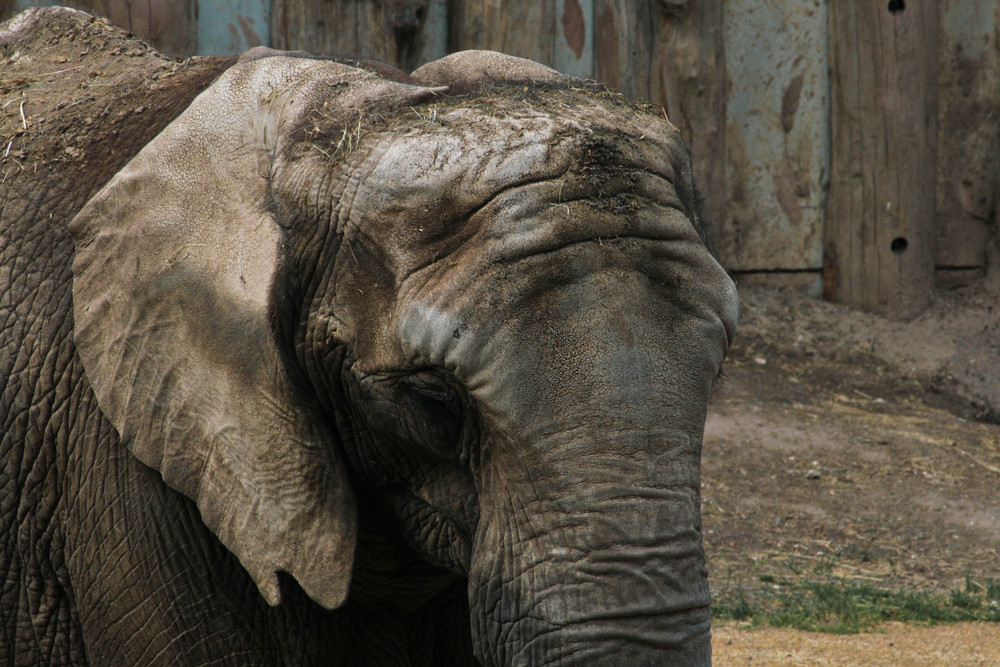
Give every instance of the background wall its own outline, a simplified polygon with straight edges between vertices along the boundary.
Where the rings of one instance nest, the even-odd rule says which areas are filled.
[[[160,49],[172,55],[235,53],[259,44],[324,54],[372,57],[408,70],[458,49],[489,48],[535,59],[577,76],[597,79],[630,95],[661,104],[685,137],[694,157],[697,177],[708,199],[716,247],[725,266],[742,280],[789,284],[866,309],[906,318],[920,311],[933,288],[968,284],[983,276],[995,234],[1000,152],[1000,0],[859,0],[850,4],[819,0],[117,0],[85,0],[68,4],[100,14],[150,39]],[[0,0],[1,17],[28,6],[54,3]]]

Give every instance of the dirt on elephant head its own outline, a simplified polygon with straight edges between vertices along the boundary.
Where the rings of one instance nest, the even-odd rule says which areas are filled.
[[[73,212],[189,104],[191,100],[234,60],[230,58],[168,59],[137,37],[83,12],[62,8],[29,9],[0,25],[0,197],[4,217],[35,211]]]

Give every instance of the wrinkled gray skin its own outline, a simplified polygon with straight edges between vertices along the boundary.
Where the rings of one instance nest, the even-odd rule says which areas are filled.
[[[183,664],[618,665],[706,664],[710,662],[708,592],[700,534],[699,457],[707,398],[736,323],[734,286],[702,242],[689,160],[676,131],[663,117],[526,61],[471,51],[427,65],[403,83],[338,63],[255,52],[228,70],[86,204],[66,227],[38,217],[3,223],[3,321],[4,475],[4,530],[17,537],[1,601],[18,609],[3,621],[0,654],[3,663]]]

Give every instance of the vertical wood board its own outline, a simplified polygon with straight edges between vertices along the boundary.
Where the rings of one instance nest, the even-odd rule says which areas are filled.
[[[669,118],[679,129],[691,153],[696,178],[706,198],[708,232],[714,243],[718,241],[725,215],[726,185],[725,160],[725,111],[726,67],[722,28],[723,2],[718,0],[660,2],[620,0],[594,0],[594,64],[595,78],[633,98],[663,105]]]
[[[422,62],[425,43],[425,31],[430,9],[436,11],[434,29],[440,31],[441,3],[435,2],[429,5],[427,0],[340,0],[336,2],[309,0],[272,0],[271,23],[274,48],[288,50],[304,50],[316,54],[373,59],[410,71]],[[436,36],[436,43],[440,45],[440,36]]]
[[[423,43],[415,63],[414,69],[428,62],[444,57],[449,54],[448,45],[448,0],[427,0],[426,18],[423,29]]]
[[[113,24],[126,27],[152,44],[159,50],[170,56],[189,56],[197,51],[197,39],[195,31],[197,19],[197,0],[96,0],[89,2],[77,2],[69,3],[94,14],[107,17]]]
[[[926,285],[927,252],[939,267],[972,276],[981,275],[989,242],[995,236],[1000,172],[1000,2],[989,0],[891,3],[905,10],[890,16],[887,0],[841,3],[824,0],[511,0],[75,0],[66,3],[102,16],[138,34],[169,55],[238,53],[257,44],[317,53],[375,58],[408,70],[462,48],[491,48],[538,60],[572,75],[598,79],[630,96],[662,104],[690,147],[697,179],[706,196],[716,244],[723,263],[733,271],[819,271],[826,262],[827,294],[848,294],[843,271],[858,271],[855,283],[879,291],[877,311],[898,298],[883,294],[891,263],[896,261],[896,284]],[[888,229],[909,229],[912,211],[933,208],[930,236],[898,256],[882,257]],[[28,7],[60,4],[57,0],[0,0],[6,16]],[[937,14],[936,30],[910,20],[929,11]],[[831,150],[839,152],[839,185],[831,185]],[[935,118],[915,131],[918,107]],[[917,278],[902,263],[923,262],[924,270]],[[840,129],[831,128],[831,105]],[[917,68],[933,79],[918,81]],[[903,185],[887,187],[894,174]],[[924,143],[937,128],[931,148]],[[907,158],[899,157],[912,138]],[[885,69],[894,57],[899,67]],[[928,168],[936,174],[927,186]]]
[[[594,0],[593,6],[594,18],[594,78],[634,99],[653,101],[652,78],[653,64],[654,34],[661,24],[657,19],[659,10],[651,0]]]
[[[53,0],[16,0],[13,4],[14,10],[65,4],[109,19],[113,24],[138,34],[167,55],[177,57],[195,55],[227,55],[240,53],[250,47],[270,44],[270,0],[216,0],[199,2],[195,0],[68,0],[64,3]]]
[[[554,0],[559,13],[554,37],[552,66],[559,71],[568,75],[588,79],[594,77],[593,49],[593,0]]]
[[[727,214],[719,250],[724,266],[737,271],[785,270],[817,270],[821,269],[826,196],[829,173],[829,139],[828,0],[785,1],[727,0],[725,14],[726,70],[730,86],[727,101],[726,153]]]
[[[996,209],[998,168],[1000,161],[1000,44],[997,39],[1000,26],[1000,4],[994,0],[942,0],[941,5],[941,34],[938,119],[939,123],[936,240],[935,264],[954,269],[983,266]]]
[[[19,12],[32,7],[47,7],[65,4],[56,0],[13,0],[13,2],[7,0],[1,6],[5,11],[11,11],[13,13]],[[77,7],[75,8],[83,9],[83,7]]]
[[[673,3],[659,7],[659,35],[654,35],[650,86],[653,100],[664,107],[671,122],[677,126],[691,154],[695,178],[706,201],[705,209],[708,219],[704,222],[713,245],[718,246],[726,212],[727,185],[726,162],[726,94],[727,84],[724,39],[724,0],[699,0]]]
[[[548,2],[513,2],[501,3],[494,0],[463,0],[450,4],[450,50],[481,49],[495,50],[540,62],[571,76],[594,78],[594,0],[552,0]]]
[[[932,289],[936,170],[935,165],[937,112],[936,93],[938,4],[907,2],[903,11],[891,12],[883,0],[865,0],[854,3],[830,3],[832,140],[831,181],[824,251],[824,295],[831,300],[901,319],[913,317],[927,305]]]
[[[501,51],[509,54],[534,60],[552,66],[555,62],[555,39],[559,22],[558,2],[499,2],[495,0],[462,0],[450,4],[450,50],[483,49]]]

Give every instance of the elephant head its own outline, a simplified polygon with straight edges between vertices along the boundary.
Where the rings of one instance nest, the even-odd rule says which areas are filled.
[[[135,456],[161,473],[165,482],[196,501],[204,522],[239,559],[268,603],[280,603],[277,571],[286,571],[320,606],[337,609],[349,594],[358,533],[359,497],[376,500],[412,553],[466,578],[476,656],[485,664],[676,664],[709,660],[709,596],[700,535],[699,456],[708,395],[734,330],[738,306],[733,284],[705,246],[689,159],[677,132],[661,113],[536,64],[497,54],[467,51],[424,66],[409,77],[332,62],[257,52],[231,68],[88,203],[75,219],[74,305],[77,348],[102,410]]]

